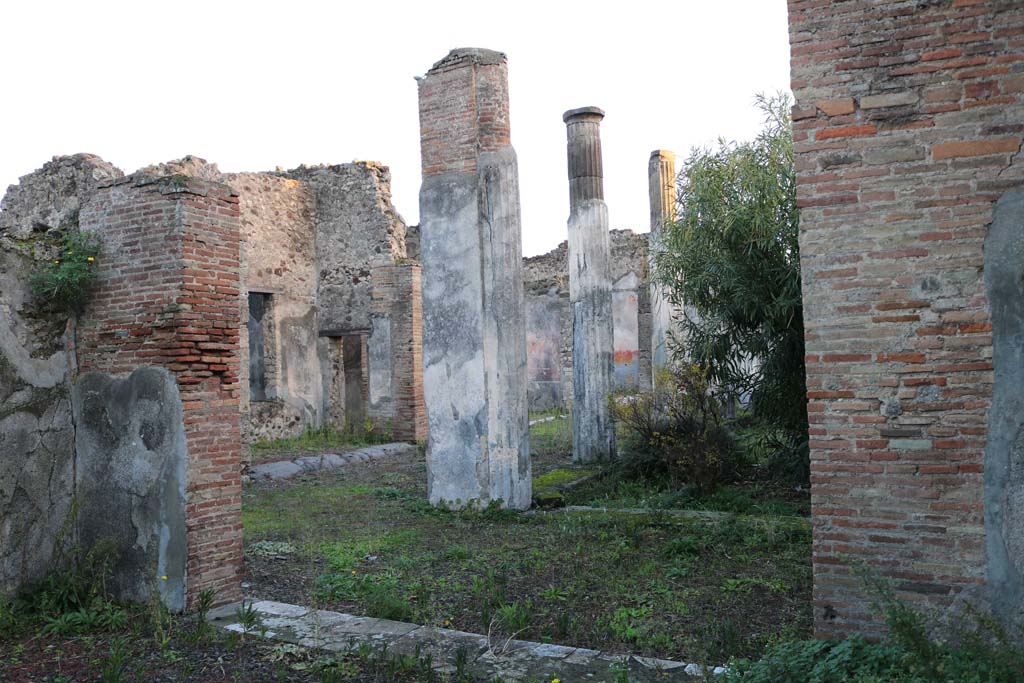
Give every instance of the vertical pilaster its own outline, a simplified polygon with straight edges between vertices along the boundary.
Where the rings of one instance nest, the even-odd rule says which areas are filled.
[[[615,450],[614,433],[607,402],[612,386],[614,362],[612,298],[610,275],[609,222],[607,208],[603,198],[603,171],[599,125],[605,113],[594,106],[567,111],[562,118],[567,127],[567,143],[570,196],[570,215],[568,221],[568,247],[570,302],[573,318],[573,457],[578,463],[612,458]]]

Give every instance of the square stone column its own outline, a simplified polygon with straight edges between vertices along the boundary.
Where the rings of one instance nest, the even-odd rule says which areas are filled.
[[[497,502],[521,510],[531,504],[531,478],[528,439],[526,346],[517,160],[510,139],[506,57],[502,53],[480,49],[455,49],[418,80],[423,182],[420,190],[421,258],[423,273],[423,383],[430,430],[427,456],[430,503],[459,507]]]

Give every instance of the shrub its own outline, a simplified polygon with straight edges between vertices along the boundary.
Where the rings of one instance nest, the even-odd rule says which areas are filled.
[[[714,490],[719,484],[735,476],[739,463],[737,450],[723,422],[720,405],[711,390],[707,371],[695,365],[686,364],[659,371],[653,391],[645,392],[615,393],[610,398],[611,412],[624,438],[622,447],[623,465],[638,475],[648,477],[668,477],[673,484],[686,484],[702,495]]]
[[[737,398],[749,396],[754,414],[793,432],[806,435],[807,425],[798,212],[789,97],[781,95],[774,98],[758,97],[758,105],[765,116],[765,127],[754,141],[736,144],[720,141],[717,149],[696,149],[685,162],[678,178],[678,220],[664,226],[661,243],[653,248],[654,278],[664,287],[671,304],[685,313],[678,322],[681,333],[674,350],[676,355],[706,367],[715,386]]]
[[[30,287],[34,296],[46,307],[63,312],[70,316],[76,316],[82,312],[95,286],[97,279],[97,265],[101,250],[101,240],[94,232],[67,232],[63,238],[60,253],[30,278]]]

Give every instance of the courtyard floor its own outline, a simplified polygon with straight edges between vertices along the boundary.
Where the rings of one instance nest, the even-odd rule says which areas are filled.
[[[431,508],[426,502],[426,471],[422,454],[416,451],[279,482],[254,482],[246,488],[243,505],[248,595],[261,599],[471,632],[670,659],[719,664],[734,656],[756,657],[772,639],[809,636],[811,627],[810,527],[806,519],[795,518],[805,503],[774,498],[761,504],[744,499],[740,509],[760,514],[728,514],[709,517],[686,517],[654,511],[635,513],[638,496],[621,495],[622,484],[609,493],[592,479],[565,495],[574,503],[596,502],[634,508],[632,512],[558,511],[527,514],[495,510],[453,512]],[[547,487],[578,478],[568,455],[568,420],[535,425],[532,431],[535,480]],[[725,492],[709,506],[729,509],[742,494]],[[676,496],[673,507],[686,509],[685,500]]]
[[[243,506],[247,597],[383,619],[487,637],[487,642],[534,641],[620,654],[716,665],[735,657],[756,657],[774,640],[811,635],[810,531],[807,494],[763,485],[730,486],[705,499],[572,467],[570,421],[561,418],[531,427],[535,492],[549,504],[572,506],[519,513],[495,509],[457,512],[431,508],[426,502],[426,473],[422,450],[408,449],[370,460],[346,459],[345,465],[278,481],[256,480],[245,487]],[[0,610],[0,681],[36,683],[215,680],[234,681],[477,681],[477,677],[457,670],[439,677],[421,657],[360,650],[343,656],[209,627],[194,616],[171,616],[155,605],[126,606],[98,603],[77,623],[72,612],[57,620],[27,617],[6,623]],[[308,438],[292,451],[280,442],[263,460],[346,450]],[[59,599],[62,583],[56,583],[49,598]],[[639,680],[631,671],[614,680]]]

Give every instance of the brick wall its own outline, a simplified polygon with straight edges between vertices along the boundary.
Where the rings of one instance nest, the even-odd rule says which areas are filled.
[[[426,439],[428,432],[427,419],[423,395],[422,356],[422,279],[420,266],[413,262],[394,265],[380,266],[373,270],[373,315],[387,318],[389,326],[391,384],[389,398],[382,412],[374,413],[374,405],[370,406],[371,416],[376,424],[390,423],[394,439],[413,442]]]
[[[995,202],[1004,191],[1021,184],[1022,168],[1015,162],[1024,129],[1024,6],[1017,2],[974,0],[839,2],[789,0],[794,121],[806,328],[814,526],[815,623],[820,636],[878,628],[849,563],[864,561],[875,572],[892,579],[903,598],[943,609],[985,581],[983,474],[986,426],[993,379],[991,323],[982,272],[984,242]]]
[[[509,96],[507,84],[507,63],[500,52],[469,50],[454,51],[430,69],[430,78],[419,81],[422,168],[424,176],[451,171],[476,171],[478,153],[500,150],[510,145]],[[466,69],[466,63],[472,63],[474,68]]]
[[[242,564],[239,405],[239,212],[237,196],[226,185],[182,176],[161,177],[137,174],[101,188],[81,213],[81,228],[101,232],[105,247],[100,262],[100,285],[79,326],[78,348],[81,371],[126,374],[141,366],[164,366],[176,375],[182,400],[188,453],[187,522],[187,593],[191,602],[204,587],[216,590],[218,604],[239,599]]]

